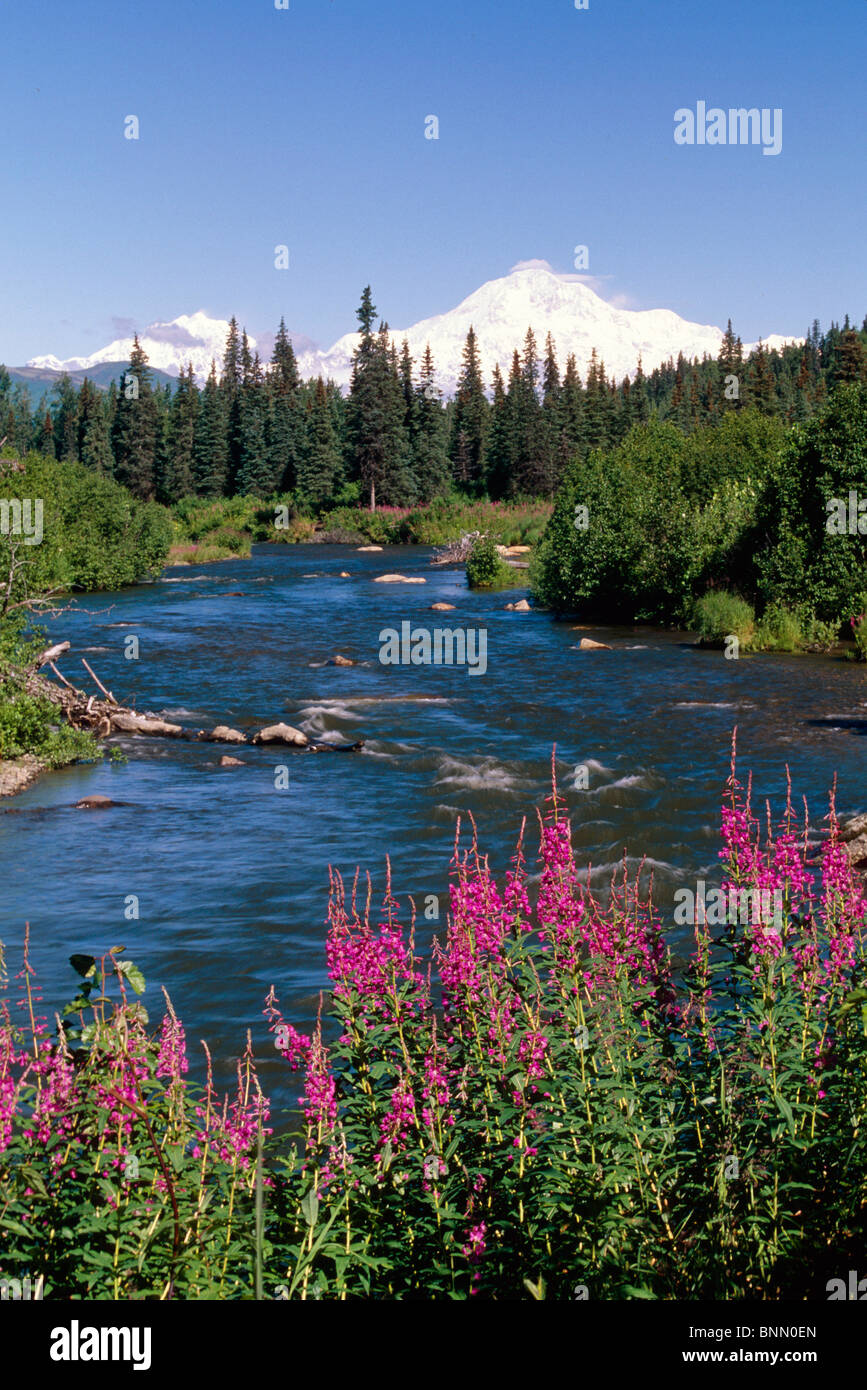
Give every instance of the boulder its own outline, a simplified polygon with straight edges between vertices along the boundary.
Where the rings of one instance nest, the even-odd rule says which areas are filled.
[[[261,730],[254,736],[253,743],[260,744],[280,743],[297,746],[305,746],[309,743],[307,736],[299,730],[284,723],[279,723]]]
[[[585,637],[581,639],[578,645],[579,650],[591,650],[604,649],[611,650],[610,644],[601,643]]]
[[[337,654],[326,663],[332,666],[351,667],[355,665],[355,661],[340,654]]]
[[[851,841],[867,833],[867,812],[853,817],[846,821],[841,823],[839,831],[841,840],[845,841]]]
[[[400,582],[404,583],[421,584],[427,583],[425,577],[409,577],[399,574],[390,574],[376,576],[373,582],[388,583],[396,583]]]
[[[359,547],[357,549],[359,553],[370,552],[380,552],[383,548],[382,546],[373,544],[374,545],[367,545]]]
[[[514,603],[507,604],[506,607],[507,611],[524,612],[528,612],[532,611],[529,603],[526,599],[522,599]]]
[[[351,577],[349,573],[345,571],[341,571],[339,575],[339,577]]]
[[[220,767],[232,767],[245,765],[243,761],[228,755],[223,755],[220,759]]]
[[[454,611],[455,605],[443,602],[438,602],[431,605],[431,611]]]
[[[83,798],[75,804],[75,809],[103,809],[113,807],[118,804],[106,796],[98,795],[92,795]]]
[[[214,728],[211,733],[205,736],[208,741],[213,741],[237,744],[246,743],[246,738],[244,734],[239,731],[228,726],[220,725]]]

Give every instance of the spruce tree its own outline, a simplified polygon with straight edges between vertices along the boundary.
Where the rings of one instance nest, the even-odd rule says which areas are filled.
[[[194,444],[193,467],[193,480],[196,494],[206,497],[222,496],[227,486],[227,466],[228,458],[225,399],[217,379],[216,364],[212,359],[209,375],[200,396],[198,419]]]
[[[60,461],[78,459],[78,397],[68,373],[63,373],[53,387],[54,404],[52,408],[54,441],[56,456]]]
[[[491,498],[499,501],[508,495],[512,460],[511,410],[499,364],[494,365],[492,382],[493,396],[486,440],[485,463],[486,488]]]
[[[451,472],[446,448],[445,417],[439,389],[436,385],[434,363],[429,343],[423,354],[418,384],[415,388],[415,435],[413,447],[413,469],[419,500],[426,502],[447,493],[451,482]]]
[[[34,445],[37,452],[49,458],[55,457],[52,416],[49,409],[44,404],[39,408],[40,422],[35,432]]]
[[[156,488],[155,468],[160,411],[153,393],[148,359],[136,335],[128,367],[121,376],[112,435],[112,450],[115,461],[115,477],[136,496],[144,500],[153,500]]]
[[[85,376],[78,397],[78,457],[81,462],[98,473],[111,475],[114,467],[111,449],[105,395]]]
[[[167,427],[167,449],[158,491],[163,502],[172,503],[195,493],[195,447],[199,408],[199,396],[191,362],[186,369],[181,368],[177,386],[169,408]]]
[[[264,378],[258,354],[251,356],[246,331],[242,341],[242,356],[243,378],[239,397],[237,449],[238,463],[234,490],[240,494],[266,499],[273,491],[266,439],[266,419],[267,401],[264,385]]]
[[[390,346],[387,325],[382,324],[376,337],[372,331],[375,310],[369,287],[365,287],[357,314],[361,332],[359,342],[355,350],[347,411],[347,449],[352,476],[358,479],[369,498],[370,511],[375,511],[377,501],[401,504],[412,499],[413,485],[409,454],[409,445],[404,424],[404,400],[394,354]]]
[[[295,487],[300,457],[305,445],[305,422],[302,408],[301,387],[295,354],[283,318],[281,318],[271,359],[271,370],[266,377],[266,393],[268,400],[266,415],[266,439],[268,463],[272,488],[278,491],[290,491]]]
[[[749,361],[746,377],[749,403],[763,415],[769,416],[777,413],[776,386],[768,355],[760,340]]]
[[[837,385],[849,382],[860,382],[867,381],[867,355],[859,334],[848,326],[844,327],[829,370],[831,384]]]
[[[241,437],[241,393],[245,366],[241,339],[234,314],[230,321],[223,361],[223,367],[220,382],[226,442],[226,489],[230,494],[235,491],[240,467]],[[247,344],[246,351],[248,361],[246,365],[249,371],[249,348]],[[243,340],[246,344],[246,332]]]
[[[338,441],[335,434],[326,386],[321,376],[317,380],[312,400],[308,402],[308,411],[305,446],[298,464],[297,488],[302,498],[316,510],[335,496],[342,479],[342,467]]]
[[[490,407],[485,396],[476,336],[470,325],[463,352],[463,360],[456,391],[449,449],[455,481],[464,489],[478,489],[483,477],[485,440]]]
[[[578,371],[576,358],[574,353],[568,356],[561,389],[561,412],[562,428],[567,444],[567,451],[583,457],[586,451],[586,443],[584,393],[583,385]],[[561,443],[561,455],[564,450]]]

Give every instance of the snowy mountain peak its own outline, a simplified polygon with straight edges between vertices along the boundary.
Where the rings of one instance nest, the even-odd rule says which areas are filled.
[[[203,309],[189,315],[182,315],[172,321],[151,323],[139,335],[139,340],[152,366],[175,376],[191,361],[198,381],[203,382],[208,375],[212,357],[220,367],[229,328],[229,321],[210,317]],[[133,334],[113,340],[105,347],[87,357],[75,357],[62,361],[52,355],[33,358],[26,364],[31,367],[73,371],[86,370],[104,362],[128,362],[133,345]],[[256,351],[257,340],[248,334],[251,351]]]
[[[466,336],[471,325],[475,331],[485,382],[490,383],[495,363],[507,377],[513,353],[522,346],[528,328],[532,327],[541,356],[547,334],[551,332],[562,372],[568,355],[574,352],[580,374],[585,378],[594,347],[608,374],[619,380],[634,373],[640,356],[645,373],[681,352],[687,358],[718,355],[723,336],[721,328],[688,322],[669,309],[634,311],[607,303],[580,275],[556,273],[546,261],[532,260],[518,263],[507,275],[485,283],[450,311],[418,322],[407,329],[390,329],[391,340],[399,346],[405,336],[417,362],[429,342],[433,355],[438,383],[446,396],[455,393]],[[360,336],[352,332],[339,339],[328,352],[304,352],[298,359],[302,376],[323,375],[346,387],[350,381],[352,355]],[[787,340],[776,334],[764,339],[766,347],[782,347]]]
[[[610,379],[634,374],[640,355],[645,373],[681,352],[687,358],[718,355],[723,336],[721,328],[689,322],[668,309],[630,310],[605,301],[581,275],[556,273],[545,260],[520,261],[507,275],[484,283],[454,308],[403,329],[391,329],[391,339],[399,346],[405,336],[416,363],[430,343],[439,386],[447,397],[455,392],[468,328],[474,327],[485,381],[489,387],[495,363],[507,377],[515,348],[521,350],[528,327],[533,328],[541,357],[547,335],[551,332],[562,372],[569,354],[574,353],[579,371],[585,379],[594,347]],[[152,323],[138,336],[152,366],[175,376],[190,360],[200,384],[207,378],[212,357],[220,367],[230,324],[201,310],[168,322]],[[309,339],[292,334],[302,378],[320,375],[348,388],[358,333],[345,334],[327,351],[318,350]],[[52,355],[32,358],[27,366],[80,372],[104,362],[127,362],[134,341],[130,332],[92,355],[62,361]],[[258,347],[263,359],[270,355],[271,334],[256,339],[247,335],[252,352]],[[767,348],[780,347],[792,340],[773,334],[763,339]]]

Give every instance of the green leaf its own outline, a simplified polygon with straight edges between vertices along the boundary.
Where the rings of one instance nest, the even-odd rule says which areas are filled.
[[[302,1212],[310,1227],[315,1226],[318,1217],[319,1207],[319,1200],[312,1188],[306,1195],[300,1204]]]
[[[130,960],[116,961],[117,970],[125,976],[128,982],[137,994],[142,994],[145,989],[145,979],[140,969]]]
[[[94,975],[96,971],[96,961],[94,957],[84,954],[74,954],[68,958],[70,963],[77,973],[86,979]]]

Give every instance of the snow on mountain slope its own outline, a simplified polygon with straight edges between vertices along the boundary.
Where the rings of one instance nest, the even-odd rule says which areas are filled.
[[[201,310],[191,315],[182,315],[173,321],[148,325],[138,340],[149,358],[149,364],[174,376],[191,360],[198,382],[203,383],[209,372],[212,357],[216,360],[218,372],[221,364],[229,327],[228,321],[211,318]],[[47,368],[55,370],[84,370],[104,362],[125,362],[129,360],[134,340],[131,336],[115,340],[102,349],[86,357],[77,357],[61,361],[53,355],[35,357],[26,364],[30,367]],[[248,334],[251,351],[256,350],[256,340]]]
[[[685,357],[717,356],[723,335],[719,327],[690,323],[668,309],[633,311],[610,305],[577,276],[556,274],[545,261],[522,263],[505,276],[485,283],[455,308],[404,329],[391,329],[392,340],[399,346],[405,336],[418,364],[427,343],[431,346],[439,386],[447,397],[455,392],[468,328],[472,325],[476,333],[485,382],[489,387],[495,362],[507,377],[514,349],[521,349],[528,326],[533,328],[541,357],[549,330],[553,337],[562,371],[569,353],[574,353],[583,379],[595,346],[609,378],[633,375],[640,355],[646,372],[682,351]],[[229,324],[200,312],[168,322],[149,325],[140,339],[152,365],[174,375],[190,359],[200,383],[206,378],[212,356],[220,366]],[[358,341],[358,333],[345,334],[326,352],[307,345],[311,341],[293,334],[301,376],[329,376],[345,389],[350,382],[352,353]],[[31,359],[27,366],[80,371],[101,362],[128,360],[132,338],[118,339],[90,357],[60,361],[53,355]],[[763,340],[769,349],[794,340],[772,335]],[[263,337],[260,349],[264,358],[270,349],[270,340]],[[256,340],[250,336],[251,349],[255,350]]]
[[[568,354],[575,353],[579,371],[585,379],[594,346],[610,378],[634,374],[640,354],[646,372],[682,351],[685,357],[717,356],[724,333],[717,327],[690,323],[668,309],[633,311],[610,305],[577,277],[557,274],[545,263],[536,262],[513,269],[507,276],[486,283],[449,312],[422,321],[407,329],[391,329],[391,338],[399,345],[405,336],[416,362],[430,343],[440,387],[447,396],[453,394],[460,370],[463,349],[469,326],[475,329],[486,385],[497,362],[507,378],[514,349],[521,349],[528,326],[533,328],[541,357],[548,331],[552,334],[562,372]],[[327,352],[308,352],[298,358],[302,376],[324,374],[346,387],[350,379],[352,354],[359,337],[354,333],[345,335]],[[764,341],[768,347],[782,347],[787,340],[775,334]]]

